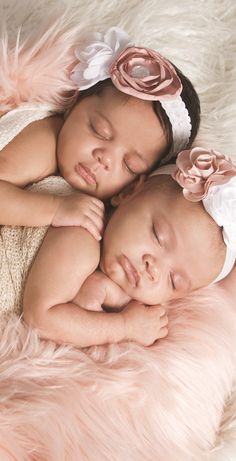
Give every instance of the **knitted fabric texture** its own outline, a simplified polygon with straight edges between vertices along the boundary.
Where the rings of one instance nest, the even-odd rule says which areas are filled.
[[[23,105],[3,115],[0,119],[0,151],[16,136],[27,126],[31,123],[45,118],[54,114],[50,109],[49,105],[45,104],[37,105],[27,104],[23,104]]]
[[[0,229],[0,319],[9,317],[13,314],[21,315],[22,306],[23,289],[29,269],[35,257],[47,231],[47,226],[43,227],[37,227],[3,226]],[[0,118],[0,151],[17,135],[27,126],[32,122],[43,119],[53,114],[48,104],[43,104],[34,105],[30,104],[23,104],[23,105],[7,113]],[[58,195],[66,195],[72,192],[72,188],[62,177],[51,176],[28,188],[37,192],[45,192]]]
[[[20,315],[22,311],[22,303],[24,287],[29,270],[46,234],[48,226],[40,227],[2,226],[0,230],[0,319],[10,318],[14,314]],[[73,189],[63,178],[55,176],[51,176],[29,187],[29,189],[38,192],[45,192],[57,195],[69,195]]]

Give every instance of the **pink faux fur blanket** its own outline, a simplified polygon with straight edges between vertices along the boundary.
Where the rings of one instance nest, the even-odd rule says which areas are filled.
[[[67,347],[58,347],[52,343],[39,340],[35,332],[31,332],[17,319],[1,326],[0,355],[0,461],[123,461],[207,461],[213,446],[220,450],[217,437],[225,403],[231,392],[235,378],[236,313],[220,288],[210,288],[172,305],[169,313],[170,329],[168,337],[149,349],[133,344],[125,344],[97,347],[82,351]],[[9,45],[6,33],[0,40],[0,111],[4,112],[26,101],[50,103],[53,109],[63,111],[70,105],[74,88],[68,77],[68,71],[74,60],[71,51],[76,40],[76,28],[65,30],[61,19],[35,42],[20,43],[19,35],[16,44]]]
[[[30,37],[26,40],[21,39],[21,34],[19,29],[15,43],[10,44],[7,32],[2,25],[2,34],[0,40],[0,115],[25,102],[38,103],[48,103],[54,111],[63,111],[69,107],[73,100],[75,85],[69,78],[69,71],[74,62],[73,48],[78,41],[78,27],[72,27],[68,29],[69,19],[62,15],[42,36],[34,38]]]
[[[31,332],[17,319],[3,326],[0,345],[0,391],[1,401],[0,424],[0,445],[1,461],[109,461],[205,461],[215,443],[226,399],[230,394],[235,377],[236,313],[226,301],[221,290],[216,288],[205,290],[171,306],[169,313],[169,336],[149,349],[130,343],[79,350],[67,347],[58,347],[53,343],[39,340],[35,332]]]

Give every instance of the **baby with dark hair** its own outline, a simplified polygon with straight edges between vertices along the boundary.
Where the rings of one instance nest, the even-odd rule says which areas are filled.
[[[175,156],[179,150],[191,145],[199,125],[199,102],[197,94],[189,80],[165,58],[153,50],[132,46],[128,35],[119,28],[113,27],[104,34],[93,34],[86,43],[75,49],[76,63],[70,75],[78,89],[74,95],[74,104],[66,114],[65,119],[40,106],[34,108],[24,105],[8,113],[1,118],[0,153],[0,224],[12,225],[38,226],[45,225],[62,226],[79,225],[90,231],[95,238],[101,238],[104,207],[100,199],[105,200],[117,193],[141,174],[152,171],[160,162],[164,163]],[[53,174],[60,174],[75,189],[66,197],[31,192],[22,188]]]

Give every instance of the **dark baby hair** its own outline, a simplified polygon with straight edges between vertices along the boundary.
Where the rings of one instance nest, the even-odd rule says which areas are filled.
[[[172,64],[174,67],[180,79],[182,84],[182,88],[181,97],[186,107],[190,117],[192,127],[189,142],[186,148],[189,148],[193,142],[197,134],[200,122],[200,103],[199,98],[193,85],[190,81],[177,67]],[[161,105],[157,100],[152,102],[154,111],[159,119],[166,136],[167,142],[167,146],[166,151],[162,154],[162,159],[166,156],[171,149],[173,141],[172,132],[172,127],[168,117],[165,111]],[[80,102],[82,99],[95,94],[100,95],[104,89],[109,86],[114,86],[110,78],[100,82],[99,82],[93,86],[88,89],[81,92],[78,97],[77,102]],[[161,159],[159,159],[156,166],[160,163]],[[129,97],[128,95],[125,96]]]

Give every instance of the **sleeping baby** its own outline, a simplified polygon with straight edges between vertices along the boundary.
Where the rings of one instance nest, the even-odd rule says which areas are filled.
[[[68,342],[80,347],[126,340],[132,340],[147,346],[167,334],[167,318],[165,309],[159,305],[186,295],[194,290],[219,281],[228,275],[235,263],[236,251],[235,213],[234,206],[236,194],[236,168],[228,158],[212,150],[196,148],[179,153],[176,164],[163,167],[150,175],[146,180],[142,177],[114,200],[119,205],[111,217],[106,228],[100,257],[99,243],[83,228],[50,228],[36,257],[27,279],[24,297],[24,317],[27,322],[41,331],[42,336],[60,342]],[[103,306],[123,308],[120,312],[106,311]],[[101,272],[91,275],[100,263]]]

